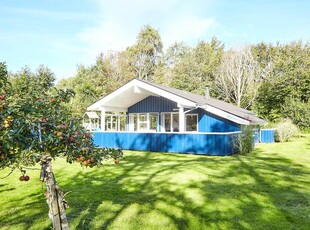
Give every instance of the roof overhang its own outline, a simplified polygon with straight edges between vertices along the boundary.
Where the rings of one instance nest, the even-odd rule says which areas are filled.
[[[224,111],[209,105],[207,105],[199,107],[203,109],[206,111],[216,115],[223,118],[231,121],[238,124],[243,125],[250,125],[251,123],[250,121],[239,117]]]
[[[99,117],[97,113],[93,112],[84,112],[86,113],[82,116],[85,117],[86,116],[91,119],[99,119]]]
[[[175,102],[180,106],[185,107],[195,107],[196,103],[192,101],[186,99],[152,85],[145,83],[147,82],[140,81],[134,78],[133,80],[104,97],[88,107],[87,110],[98,111],[104,110],[109,111],[121,111],[125,112],[129,107],[150,96],[160,96],[166,98]]]

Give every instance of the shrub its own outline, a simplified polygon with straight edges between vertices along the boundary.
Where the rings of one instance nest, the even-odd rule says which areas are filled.
[[[294,124],[298,126],[299,129],[304,130],[309,130],[310,128],[310,99],[308,102],[304,102],[298,99],[292,98],[287,98],[284,104],[281,109],[282,116],[285,117],[290,118]]]
[[[289,119],[284,119],[280,122],[279,122],[276,128],[275,139],[278,142],[286,142],[291,138],[298,135],[299,131],[297,126],[293,124],[291,120]]]
[[[237,148],[239,153],[242,154],[247,154],[251,152],[253,150],[254,146],[254,127],[250,125],[246,126],[242,126],[241,129],[241,133],[237,136],[236,147]]]

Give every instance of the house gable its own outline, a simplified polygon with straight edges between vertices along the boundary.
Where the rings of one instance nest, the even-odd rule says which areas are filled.
[[[172,101],[162,97],[149,96],[141,101],[128,108],[128,113],[139,113],[162,112],[172,112],[178,108],[176,102]]]
[[[87,108],[87,110],[94,110],[101,111],[103,108],[107,111],[121,111],[126,112],[128,108],[146,98],[150,96],[160,96],[171,100],[175,102],[179,105],[183,107],[195,107],[195,102],[174,94],[165,90],[159,88],[146,82],[140,80],[134,79],[116,90],[108,95],[99,100]]]

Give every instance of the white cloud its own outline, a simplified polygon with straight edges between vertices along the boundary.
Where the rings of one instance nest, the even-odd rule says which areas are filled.
[[[209,29],[210,30],[215,24],[215,20],[212,18],[200,18],[193,16],[189,16],[191,17],[183,18],[178,18],[174,20],[167,26],[163,32],[163,39],[165,42],[166,46],[168,46],[177,41],[183,41],[191,44],[203,39],[206,35]]]
[[[116,21],[110,20],[104,20],[96,27],[92,27],[86,28],[81,32],[77,36],[78,40],[82,41],[88,47],[90,55],[97,55],[101,52],[109,50],[120,50],[124,49],[132,43],[133,45],[135,38],[131,32],[127,30],[126,26],[122,25]]]
[[[93,26],[84,29],[77,35],[77,39],[82,42],[89,50],[89,55],[97,55],[101,52],[109,50],[122,50],[129,46],[134,44],[137,35],[142,27],[148,24],[158,30],[162,38],[165,47],[167,47],[176,41],[183,41],[192,44],[203,39],[208,31],[215,23],[215,19],[201,16],[202,6],[198,1],[194,3],[182,0],[173,0],[169,1],[163,0],[137,0],[133,1],[123,0],[108,1],[104,0],[98,0],[98,10],[99,12],[97,24]],[[207,1],[203,1],[204,12],[206,11]]]
[[[176,41],[183,41],[188,44],[194,44],[198,41],[209,37],[208,31],[215,26],[215,19],[204,16],[206,10],[208,5],[207,1],[203,0],[199,3],[195,0],[195,4],[185,0],[173,0],[169,1],[163,0],[159,0],[155,1],[151,0],[117,0],[113,1],[101,0],[97,0],[98,6],[97,10],[92,17],[92,23],[88,23],[89,26],[83,27],[71,37],[66,37],[61,40],[54,40],[52,45],[54,49],[66,54],[60,56],[64,56],[72,62],[79,64],[90,65],[94,63],[97,55],[101,52],[105,52],[111,50],[118,51],[123,50],[127,47],[133,45],[140,30],[145,25],[150,25],[158,30],[166,49]],[[75,67],[67,65],[67,70],[59,68],[59,72],[71,73]]]

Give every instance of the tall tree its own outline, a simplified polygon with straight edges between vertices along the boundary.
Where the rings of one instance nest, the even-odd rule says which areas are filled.
[[[186,49],[184,55],[182,54],[175,65],[173,69],[173,76],[171,86],[191,92],[203,95],[205,92],[205,86],[213,87],[213,84],[215,76],[215,71],[220,62],[224,47],[224,45],[216,38],[212,38],[211,42],[207,42],[203,41],[199,42],[196,47],[192,48],[189,50]]]
[[[143,27],[139,34],[138,33],[136,44],[132,46],[127,49],[130,59],[130,65],[132,69],[133,69],[135,73],[135,77],[145,80],[153,80],[154,76],[154,71],[157,65],[158,65],[163,54],[163,44],[160,36],[157,30],[148,25],[148,26]]]
[[[237,51],[231,50],[224,53],[221,64],[218,68],[216,79],[216,88],[218,92],[220,97],[227,101],[235,104],[240,107],[247,108],[251,106],[256,97],[261,77],[259,66],[257,62],[253,57],[250,47],[246,47],[241,50]]]
[[[13,90],[20,93],[27,94],[32,92],[33,91],[48,91],[54,84],[55,78],[55,74],[47,67],[43,65],[40,65],[36,70],[34,74],[28,66],[23,67],[18,73],[10,74],[9,76],[9,80],[12,84]]]
[[[264,82],[259,89],[259,93],[255,103],[255,108],[260,115],[272,121],[282,117],[281,107],[288,98],[293,98],[306,104],[310,98],[310,49],[309,42],[304,44],[301,40],[297,42],[293,42],[286,44],[281,44],[277,43],[276,45],[263,43],[256,45],[253,49],[260,64],[262,69],[269,73]],[[268,70],[266,70],[266,62],[268,62],[267,66]]]
[[[173,78],[173,71],[176,65],[181,62],[186,55],[190,52],[191,48],[181,41],[180,43],[175,43],[169,47],[165,53],[164,54],[159,64],[159,65],[156,66],[154,74],[155,75],[155,79],[154,79],[156,83],[164,85],[169,86],[172,84]]]
[[[128,53],[124,52],[114,52],[102,53],[98,56],[95,64],[89,67],[79,66],[77,72],[76,76],[68,79],[62,80],[56,85],[62,89],[73,89],[76,93],[76,95],[72,102],[73,113],[77,116],[81,116],[86,110],[87,106],[97,100],[101,97],[111,92],[133,78],[134,78],[134,74],[130,68],[128,58]]]

